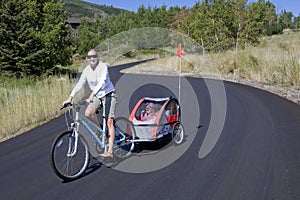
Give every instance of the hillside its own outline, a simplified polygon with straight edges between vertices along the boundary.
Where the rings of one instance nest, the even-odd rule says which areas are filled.
[[[93,14],[104,15],[116,15],[126,10],[115,8],[111,6],[101,5],[91,3],[80,0],[63,0],[64,4],[64,8],[68,11],[68,17],[82,17],[86,16],[88,17],[92,17],[95,15]]]

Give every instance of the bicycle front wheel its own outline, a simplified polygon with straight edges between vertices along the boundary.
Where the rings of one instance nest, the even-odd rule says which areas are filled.
[[[88,147],[86,142],[83,137],[79,135],[78,140],[76,145],[76,139],[75,134],[71,131],[66,131],[57,137],[54,141],[51,148],[51,155],[50,159],[51,165],[56,175],[61,178],[65,180],[71,180],[75,179],[79,177],[84,173],[88,166],[89,162],[89,156]]]
[[[131,121],[124,117],[119,117],[115,119],[114,127],[115,125],[115,134],[117,135],[123,133],[121,134],[125,135],[125,139],[118,141],[120,142],[115,143],[113,148],[114,154],[116,157],[123,158],[128,157],[134,149],[134,144],[133,140],[134,140],[136,136],[134,127]]]

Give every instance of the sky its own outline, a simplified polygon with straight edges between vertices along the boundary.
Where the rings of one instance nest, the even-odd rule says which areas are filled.
[[[137,11],[138,8],[142,5],[146,6],[147,8],[150,4],[151,7],[161,7],[162,5],[166,5],[168,9],[170,6],[174,6],[178,5],[180,7],[186,6],[190,8],[194,6],[196,2],[200,1],[198,0],[126,0],[84,0],[84,1],[111,6],[111,5],[116,8],[120,8],[131,11]],[[270,0],[276,7],[276,12],[280,14],[282,10],[285,10],[289,12],[292,12],[294,16],[299,16],[300,14],[300,1],[298,0]],[[253,2],[257,2],[257,0],[248,0],[248,3]]]

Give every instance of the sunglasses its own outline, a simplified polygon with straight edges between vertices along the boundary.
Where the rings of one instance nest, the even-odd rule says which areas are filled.
[[[97,58],[97,55],[89,55],[88,54],[87,59],[90,59]]]

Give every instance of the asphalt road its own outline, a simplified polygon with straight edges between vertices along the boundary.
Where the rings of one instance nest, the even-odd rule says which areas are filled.
[[[180,98],[182,113],[182,122],[185,128],[186,136],[184,143],[178,146],[169,143],[162,145],[158,143],[140,145],[141,149],[128,159],[112,165],[93,158],[86,174],[79,179],[71,182],[64,182],[55,175],[50,167],[49,156],[51,144],[55,137],[66,128],[63,117],[57,118],[22,135],[1,143],[0,148],[0,191],[1,199],[28,199],[32,200],[76,199],[160,199],[247,200],[271,199],[282,200],[295,200],[300,199],[300,111],[299,105],[267,92],[243,85],[215,80],[181,77]],[[111,76],[118,90],[119,101],[117,109],[118,115],[128,115],[136,101],[142,96],[167,96],[171,95],[179,97],[178,83],[179,77],[139,75],[123,75],[119,72],[122,68],[131,67],[127,65],[111,68]]]

